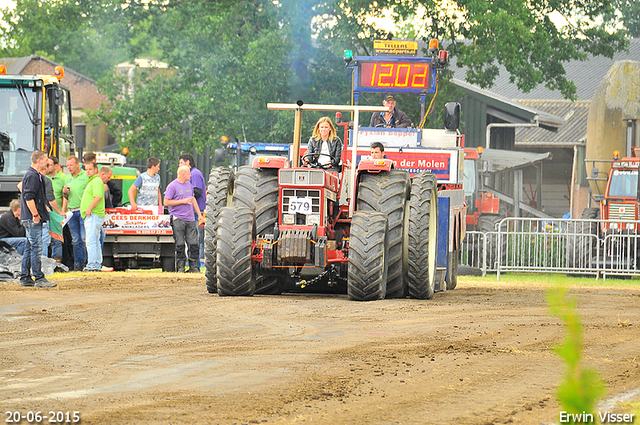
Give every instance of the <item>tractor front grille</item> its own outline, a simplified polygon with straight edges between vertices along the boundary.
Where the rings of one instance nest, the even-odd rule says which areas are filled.
[[[626,203],[611,203],[608,205],[609,211],[609,220],[636,220],[636,213],[634,204]]]
[[[282,169],[279,173],[279,184],[284,185],[318,186],[324,186],[325,181],[325,172],[317,169]]]

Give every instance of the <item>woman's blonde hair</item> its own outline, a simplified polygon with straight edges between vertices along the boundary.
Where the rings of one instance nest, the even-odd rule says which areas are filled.
[[[319,128],[322,123],[328,123],[330,127],[330,131],[329,133],[328,140],[331,141],[335,139],[337,135],[336,129],[332,122],[330,118],[326,116],[319,119],[315,126],[312,134],[312,138],[317,141],[321,139]]]

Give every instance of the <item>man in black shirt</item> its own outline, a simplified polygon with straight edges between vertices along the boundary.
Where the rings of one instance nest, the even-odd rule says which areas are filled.
[[[31,166],[24,175],[22,182],[21,210],[20,217],[26,230],[27,243],[23,254],[22,269],[20,280],[20,286],[51,287],[55,288],[56,284],[47,280],[42,272],[41,261],[43,242],[42,234],[43,222],[49,220],[48,205],[45,189],[44,176],[40,173],[46,168],[48,157],[45,152],[35,150],[31,156]],[[32,272],[35,283],[31,277]]]
[[[0,218],[0,240],[4,241],[14,247],[21,256],[23,254],[27,241],[25,228],[23,226],[19,218],[20,214],[20,200],[15,199],[10,202],[10,210],[4,213]]]

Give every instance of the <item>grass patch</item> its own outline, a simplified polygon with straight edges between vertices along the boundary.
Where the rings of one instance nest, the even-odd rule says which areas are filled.
[[[489,274],[485,277],[477,276],[459,276],[458,280],[460,286],[464,287],[465,284],[475,284],[502,286],[529,287],[552,288],[564,288],[571,289],[575,288],[620,289],[640,289],[640,279],[615,279],[610,277],[606,279],[597,279],[593,277],[569,277],[563,274],[553,273],[542,274],[538,273],[518,273],[508,272],[500,275],[500,280],[497,280],[496,274]]]

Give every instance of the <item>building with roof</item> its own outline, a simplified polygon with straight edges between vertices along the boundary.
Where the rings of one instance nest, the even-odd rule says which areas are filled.
[[[463,114],[461,131],[465,134],[467,146],[490,146],[495,148],[534,153],[550,152],[552,158],[525,170],[522,189],[525,194],[525,200],[550,215],[558,217],[569,211],[573,192],[573,217],[579,216],[582,210],[587,204],[589,193],[584,165],[587,130],[587,120],[590,103],[599,85],[616,61],[629,60],[640,62],[640,38],[631,39],[628,51],[616,53],[612,59],[601,57],[590,57],[585,61],[571,61],[564,64],[567,78],[576,85],[577,101],[565,100],[559,90],[551,90],[544,86],[539,86],[526,94],[509,81],[510,74],[502,66],[493,86],[486,90],[464,82],[465,70],[451,65],[454,75],[454,83],[463,90],[465,96],[461,100]],[[541,173],[539,167],[543,167],[541,189],[536,189],[536,177]],[[491,130],[488,143],[486,128],[492,124],[505,125]],[[501,180],[508,186],[511,176],[506,173]],[[500,187],[500,181],[495,186]]]

